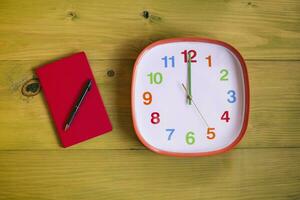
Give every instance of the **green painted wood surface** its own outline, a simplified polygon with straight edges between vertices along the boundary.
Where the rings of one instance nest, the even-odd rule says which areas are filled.
[[[300,39],[300,2],[291,0],[261,1],[237,1],[233,0],[217,1],[141,1],[63,0],[31,1],[1,0],[0,5],[0,199],[167,199],[284,199],[293,200],[300,199],[300,133]],[[251,100],[251,110],[248,131],[241,143],[231,152],[215,156],[200,158],[174,158],[155,154],[147,150],[138,140],[132,128],[130,101],[131,74],[135,58],[144,47],[153,41],[165,38],[192,36],[208,37],[225,41],[238,48],[246,59],[250,78]],[[32,97],[25,97],[21,92],[23,85],[34,76],[33,70],[39,66],[75,52],[85,50],[114,127],[112,132],[67,149],[60,148],[42,93]],[[114,76],[107,75],[114,71]]]

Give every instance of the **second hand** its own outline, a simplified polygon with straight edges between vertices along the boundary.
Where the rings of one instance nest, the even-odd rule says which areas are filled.
[[[182,84],[182,85],[187,94],[187,95],[189,99],[195,107],[198,112],[200,115],[203,121],[204,121],[208,128],[209,128],[209,126],[207,122],[203,116],[199,109],[193,100],[191,95],[189,94],[187,89],[183,83]]]

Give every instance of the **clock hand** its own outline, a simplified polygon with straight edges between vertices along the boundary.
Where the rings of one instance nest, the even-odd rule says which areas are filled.
[[[192,91],[191,76],[191,56],[188,52],[188,95],[191,97],[192,95]],[[193,98],[188,98],[188,104],[191,105],[191,101],[192,99]]]
[[[187,94],[187,97],[192,103],[195,107],[202,119],[204,121],[208,128],[209,128],[209,126],[207,122],[203,116],[195,102],[193,101],[192,96],[188,94],[188,91],[184,84],[182,82],[182,85]]]

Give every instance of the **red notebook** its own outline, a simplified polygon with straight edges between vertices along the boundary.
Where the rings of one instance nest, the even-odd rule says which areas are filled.
[[[80,52],[71,56],[43,66],[36,70],[42,89],[54,122],[63,147],[67,147],[81,142],[99,135],[101,135],[112,130],[112,126],[96,84],[86,56],[84,52]],[[90,91],[86,95],[70,127],[67,131],[63,131],[68,117],[82,90],[88,79],[92,80]]]

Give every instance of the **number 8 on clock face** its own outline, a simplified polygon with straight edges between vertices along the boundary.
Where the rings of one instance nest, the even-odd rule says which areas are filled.
[[[143,50],[137,59],[134,68],[132,84],[132,111],[134,127],[138,137],[145,146],[158,153],[176,156],[200,156],[216,154],[232,149],[242,138],[246,130],[249,113],[249,87],[247,70],[244,60],[237,50],[228,44],[215,40],[196,38],[177,38],[159,41],[152,44]]]

